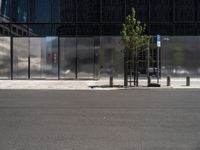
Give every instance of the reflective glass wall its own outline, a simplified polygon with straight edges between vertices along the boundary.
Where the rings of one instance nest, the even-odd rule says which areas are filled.
[[[76,53],[77,55],[76,46],[76,38],[70,37],[66,37],[68,38],[61,38],[59,39],[60,49],[60,55],[59,59],[60,63],[60,79],[75,79],[76,77],[76,72],[77,60]]]
[[[194,36],[189,36],[185,37],[179,36],[175,37],[169,36],[167,37],[163,37],[162,40],[161,59],[161,67],[162,76],[165,76],[170,75],[176,77],[185,77],[189,75],[193,77],[200,77],[200,37]]]
[[[122,45],[120,37],[114,36],[102,36],[100,37],[29,37],[0,37],[0,79],[9,79],[13,76],[13,79],[97,79],[106,77],[107,79],[112,73],[115,78],[123,78],[124,64],[124,56],[123,52],[124,48]],[[200,52],[200,36],[166,36],[162,37],[161,60],[161,69],[162,77],[168,76],[168,75],[176,77],[184,77],[188,75],[192,77],[200,77],[200,58],[199,60]],[[145,75],[146,61],[145,54],[138,58],[143,61],[140,65]],[[152,53],[152,57],[157,56],[157,54]]]
[[[112,36],[102,36],[100,39],[100,47],[98,55],[98,67],[99,72],[98,72],[100,77],[106,77],[110,75],[111,73],[117,78],[122,78],[124,73],[124,56],[123,51],[124,47],[122,45],[121,39],[120,37]]]
[[[121,43],[120,37],[104,36],[106,37],[77,37],[79,38],[71,37],[11,37],[0,37],[0,78],[3,79],[43,79],[98,79],[102,77],[109,77],[112,70],[114,77],[119,78],[123,78],[123,52],[122,54],[123,47]]]
[[[64,36],[75,35],[95,36],[120,35],[120,31],[125,17],[130,13],[132,7],[135,7],[136,11],[136,15],[138,19],[147,24],[146,34],[153,35],[159,34],[164,35],[199,35],[200,33],[199,27],[200,27],[200,0],[0,0],[0,23],[7,23],[13,25],[17,28],[13,30],[12,34],[19,33],[18,36],[30,35],[39,36],[55,36],[60,35]],[[12,31],[11,25],[8,30]],[[3,31],[6,27],[1,27]],[[43,26],[43,30],[41,30],[41,26]],[[0,33],[0,35],[5,33]]]
[[[0,37],[0,79],[10,79],[11,73],[11,60],[10,53],[11,55],[10,51],[10,47],[11,43],[10,42],[10,38],[8,37]]]
[[[29,65],[28,66],[29,54],[29,40],[28,38],[24,38],[20,37],[21,38],[13,38],[13,78],[16,79],[28,79]]]
[[[77,74],[78,78],[85,78],[89,79],[90,78],[94,78],[94,66],[95,68],[94,59],[94,42],[94,38],[86,37],[82,37],[77,38]]]
[[[30,78],[33,79],[58,79],[58,38],[54,37],[47,37],[45,38],[30,38]]]

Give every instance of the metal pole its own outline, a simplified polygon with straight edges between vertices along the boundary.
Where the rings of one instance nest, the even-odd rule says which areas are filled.
[[[159,62],[160,64],[159,59],[159,55],[160,57],[159,51],[159,47],[157,47],[157,82],[159,85],[159,75],[160,77],[159,72],[159,67],[160,69]]]
[[[30,45],[30,36],[28,39],[28,79],[32,78],[31,77],[31,73],[30,68],[31,70],[30,62],[31,64],[30,60],[31,62],[31,58]]]
[[[58,48],[57,61],[58,65],[57,63],[58,71],[58,80],[60,80],[60,37],[58,35],[57,39],[58,37]]]
[[[150,66],[149,60],[150,46],[150,41],[149,39],[148,44],[147,57],[147,79],[149,76],[149,64]]]
[[[11,36],[10,39],[11,40],[10,43],[10,49],[11,47],[10,54],[10,62],[11,68],[10,66],[11,76],[11,80],[13,80],[13,61],[14,63],[13,58],[13,36]]]

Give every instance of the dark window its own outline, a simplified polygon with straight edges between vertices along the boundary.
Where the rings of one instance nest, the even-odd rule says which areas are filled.
[[[19,35],[23,36],[23,34],[21,33],[23,33],[22,30],[23,29],[18,29],[18,31],[17,31]]]
[[[78,22],[99,22],[100,16],[100,0],[81,0],[77,1],[78,3]]]
[[[76,1],[74,0],[54,0],[53,3],[52,16],[53,14],[52,22],[75,22],[76,18]]]
[[[69,36],[67,35],[75,36],[76,34],[76,25],[74,24],[57,24],[53,25],[52,33],[55,37],[55,35],[60,36]]]
[[[171,22],[173,18],[172,0],[150,0],[150,13],[151,11],[150,17],[150,21],[153,22]]]
[[[136,18],[147,24],[147,28],[146,33],[153,35],[159,34],[164,35],[199,35],[199,26],[197,20],[200,24],[200,0],[0,0],[0,22],[2,22],[0,28],[0,35],[9,35],[11,32],[13,36],[35,36],[59,36],[92,35],[120,35],[121,27],[126,15],[130,14],[132,6],[136,9]],[[6,24],[11,23],[11,26]]]
[[[197,19],[199,23],[200,21],[200,0],[197,0]]]
[[[28,1],[26,0],[13,0],[12,3],[12,14],[13,22],[27,22],[28,18],[27,19],[28,15],[28,7],[27,9],[28,5]]]
[[[30,29],[29,34],[31,36],[52,36],[52,25],[50,24],[30,24],[29,27],[29,31]]]
[[[52,10],[51,8],[52,4],[51,6],[51,0],[30,0],[30,6],[29,4],[30,10],[30,21],[34,23],[50,23],[51,21]]]
[[[158,35],[156,34],[165,35],[173,35],[173,26],[170,24],[151,24],[150,27],[150,35]]]
[[[78,35],[99,35],[100,31],[99,26],[98,25],[90,24],[80,24],[82,25],[78,25],[77,32]]]
[[[120,32],[122,28],[122,25],[110,24],[109,25],[105,24],[106,25],[102,25],[101,31],[102,29],[102,35],[120,35]]]
[[[200,36],[200,25],[198,25],[197,30],[197,35]]]
[[[194,24],[178,24],[176,25],[175,26],[175,34],[178,35],[196,35],[196,25]]]
[[[195,21],[195,0],[175,0],[175,21],[178,22],[191,22]]]
[[[137,19],[138,19],[143,22],[148,22],[149,18],[149,0],[127,0],[126,7],[127,11],[126,9],[126,12],[128,16],[131,12],[131,8],[134,7],[136,11],[136,15]]]
[[[125,16],[125,1],[123,0],[102,0],[102,21],[105,22],[122,22],[124,20]]]
[[[26,36],[27,34],[28,33],[24,31],[23,34],[23,36]]]
[[[17,30],[15,26],[13,26],[12,29],[13,32],[16,32]]]
[[[0,26],[0,35],[4,34],[3,33],[3,26]]]

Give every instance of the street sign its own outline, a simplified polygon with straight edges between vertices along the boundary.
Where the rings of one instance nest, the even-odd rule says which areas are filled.
[[[161,47],[161,36],[159,35],[157,35],[157,47]]]

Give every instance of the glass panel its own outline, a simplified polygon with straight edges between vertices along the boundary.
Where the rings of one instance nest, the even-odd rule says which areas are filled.
[[[113,75],[118,78],[122,78],[123,77],[124,67],[124,56],[122,52],[123,48],[121,41],[121,38],[119,37],[107,36],[103,36],[105,37],[101,37],[101,45],[99,53],[99,67],[100,65],[99,76],[102,77],[108,77],[110,73],[112,67],[112,69]]]
[[[61,36],[65,36],[76,35],[76,25],[74,24],[53,24],[52,32],[52,36],[58,36],[56,35]]]
[[[40,38],[30,38],[30,77],[31,79],[38,78],[42,78],[42,39]]]
[[[151,4],[150,8],[151,12],[150,17],[152,22],[168,22],[172,21],[173,17],[172,0],[150,0],[150,4]]]
[[[120,32],[122,27],[121,23],[120,25],[116,24],[103,24],[101,27],[102,35],[120,35]]]
[[[43,38],[44,42],[42,52],[43,58],[47,57],[46,58],[46,61],[44,58],[45,70],[46,78],[51,79],[58,79],[58,38],[56,37],[46,37],[44,40]]]
[[[77,72],[78,78],[84,78],[88,79],[90,78],[94,78],[94,39],[92,38],[87,37],[83,37],[81,38],[77,38],[77,64],[78,64],[77,68]]]
[[[197,33],[197,28],[196,24],[175,24],[175,35],[192,35],[190,36],[195,35],[196,31]]]
[[[99,78],[99,74],[100,68],[101,67],[99,62],[99,58],[100,54],[99,55],[100,50],[101,46],[100,48],[100,41],[101,43],[100,39],[101,40],[100,36],[96,36],[95,38],[94,36],[94,52],[95,50],[94,55],[94,66],[95,64],[94,71],[94,78],[97,79]]]
[[[180,22],[191,22],[195,21],[195,1],[193,0],[176,0],[175,3],[175,21]]]
[[[90,24],[83,24],[85,25],[81,24],[79,26],[78,24],[77,33],[79,35],[89,35],[87,36],[94,35],[99,35],[100,33],[100,29],[98,25]]]
[[[27,19],[28,13],[28,1],[26,0],[13,0],[12,5],[12,14],[13,22],[27,22],[28,18]]]
[[[75,22],[76,20],[76,1],[74,0],[55,0],[53,6],[53,22]]]
[[[49,79],[58,79],[58,39],[55,37],[48,37],[44,38],[30,38],[30,68],[31,78],[34,79],[40,78]]]
[[[0,37],[0,79],[9,79],[10,77],[10,37]]]
[[[27,79],[28,77],[28,52],[29,54],[28,50],[29,48],[28,42],[29,44],[29,39],[27,38],[13,38],[13,78],[16,79]]]
[[[30,37],[31,36],[52,36],[52,25],[50,24],[29,24]]]
[[[172,75],[170,76],[181,77],[185,77],[189,75],[193,77],[199,77],[200,73],[200,62],[199,58],[200,54],[199,48],[200,50],[200,45],[196,43],[200,43],[200,37],[194,36],[187,37],[183,36],[178,36],[176,37],[164,37],[162,38],[161,63],[162,69],[161,71],[163,76]]]
[[[200,0],[197,0],[197,21],[200,22]]]
[[[51,13],[52,15],[51,10],[52,12],[51,5],[51,0],[30,0],[29,6],[30,8],[30,21],[34,23],[40,23],[38,22],[45,23],[50,23],[51,21]]]
[[[173,35],[173,26],[170,24],[150,24],[150,35],[155,35],[159,34],[162,35]]]
[[[122,22],[124,20],[125,16],[125,1],[121,0],[102,0],[102,21],[105,22]]]
[[[78,7],[77,5],[78,11],[78,21],[81,22],[99,22],[100,16],[100,0],[79,0],[81,1],[77,1],[78,3]]]
[[[76,77],[76,38],[60,38],[60,77],[61,79],[74,78]]]
[[[10,20],[11,16],[11,6],[12,0],[0,0],[0,14],[1,14],[0,18],[0,22],[8,22]]]

